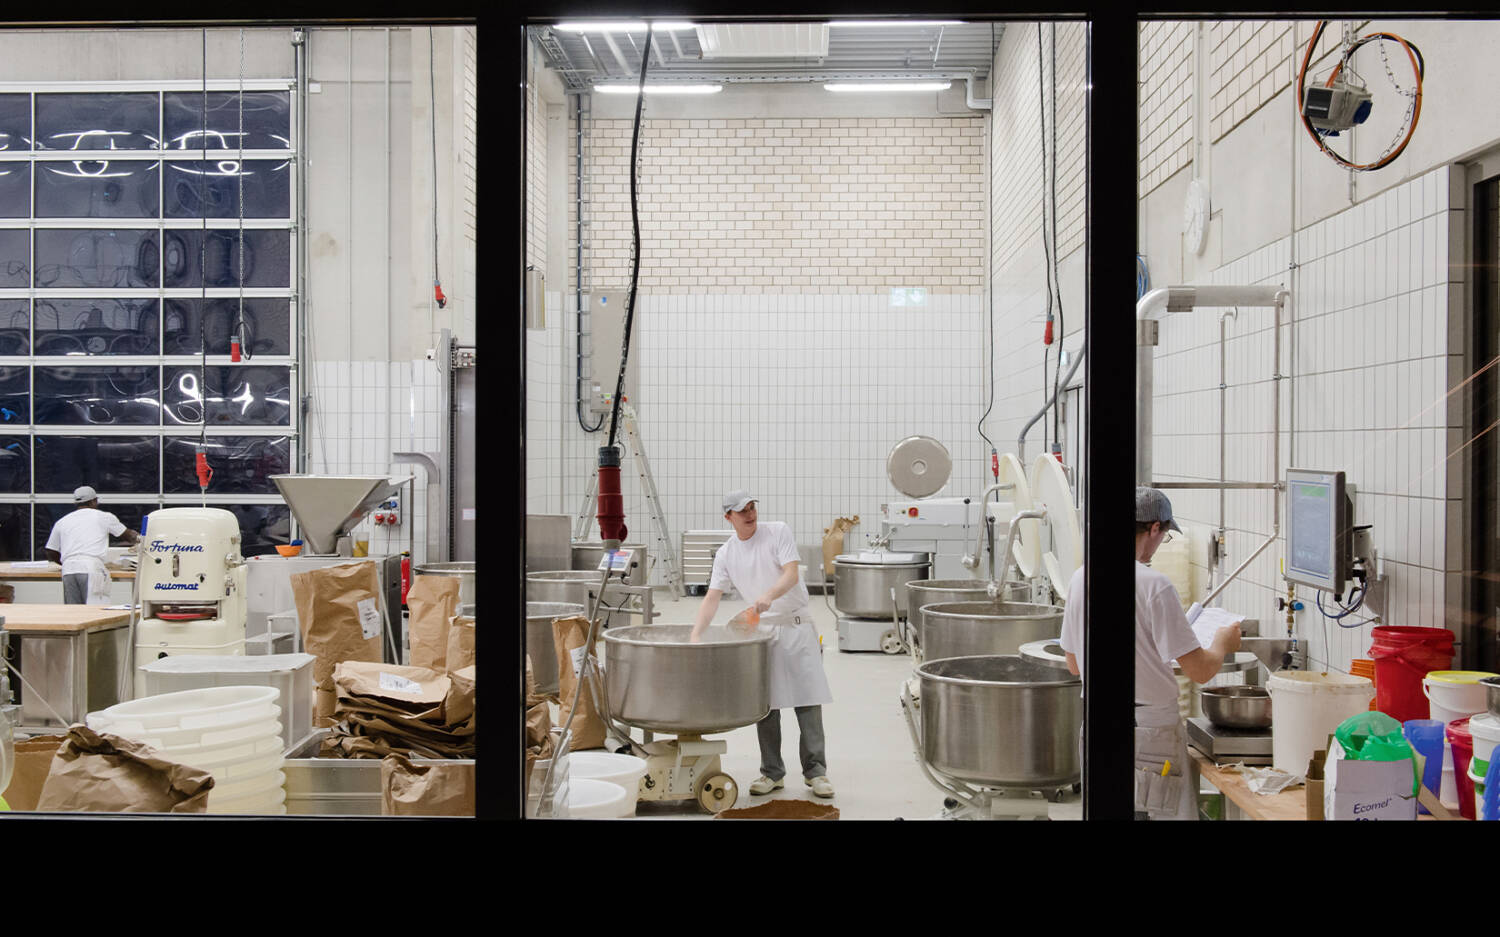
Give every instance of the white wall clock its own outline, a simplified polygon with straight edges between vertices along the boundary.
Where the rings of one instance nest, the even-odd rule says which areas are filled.
[[[1205,246],[1210,210],[1208,186],[1201,179],[1193,179],[1189,185],[1184,205],[1183,232],[1189,250],[1195,255],[1201,254]]]

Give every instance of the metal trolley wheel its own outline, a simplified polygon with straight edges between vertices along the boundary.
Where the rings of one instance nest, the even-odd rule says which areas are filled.
[[[697,793],[697,800],[702,808],[711,813],[717,813],[733,807],[738,795],[737,783],[727,774],[719,773],[708,776],[700,783]]]
[[[895,655],[900,654],[907,650],[906,646],[895,630],[888,630],[882,634],[880,641],[880,649],[885,653],[889,655]]]

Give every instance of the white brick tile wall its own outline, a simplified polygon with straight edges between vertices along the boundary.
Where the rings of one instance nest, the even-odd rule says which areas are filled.
[[[1138,41],[1140,66],[1138,122],[1139,194],[1144,196],[1190,161],[1192,142],[1192,72],[1193,24],[1185,22],[1155,21],[1139,24]]]

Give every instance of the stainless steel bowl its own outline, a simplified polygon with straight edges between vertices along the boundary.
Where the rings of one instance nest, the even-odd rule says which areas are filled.
[[[604,683],[611,716],[624,723],[651,731],[680,734],[710,734],[724,732],[760,721],[770,710],[769,677],[769,631],[762,630],[746,636],[721,626],[708,627],[700,644],[690,643],[691,625],[644,625],[610,629],[604,632],[605,650]]]
[[[1480,684],[1485,687],[1487,708],[1488,714],[1500,719],[1500,677],[1488,677],[1480,680]]]
[[[460,580],[460,592],[459,603],[464,604],[475,604],[475,561],[456,561],[441,563],[429,563],[417,565],[413,571],[416,576],[435,575],[457,578]]]
[[[1217,726],[1234,729],[1258,729],[1269,728],[1272,724],[1272,701],[1266,688],[1250,686],[1225,686],[1221,687],[1202,687],[1201,692],[1201,703],[1204,714]]]
[[[987,601],[979,602],[942,603],[922,607],[923,623],[920,641],[924,657],[929,660],[990,655],[1017,655],[1022,644],[1060,636],[1063,608],[1029,603]]]
[[[894,612],[902,618],[908,615],[908,595],[905,584],[914,580],[924,580],[929,576],[931,568],[930,553],[866,553],[838,555],[835,559],[835,582],[834,605],[839,613],[856,618],[889,620]],[[896,592],[893,606],[892,589]]]
[[[556,658],[552,621],[557,618],[576,616],[586,614],[581,604],[546,602],[528,602],[526,609],[526,654],[530,659],[534,682],[539,693],[549,695],[559,691],[559,670]]]
[[[920,681],[921,738],[924,760],[935,772],[973,784],[1011,788],[1042,789],[1066,786],[1081,779],[1078,732],[1084,711],[1079,678],[1052,667],[1009,654],[926,661],[917,670]]]
[[[909,580],[905,586],[907,596],[908,620],[917,643],[921,644],[924,619],[922,608],[929,605],[968,602],[991,601],[988,594],[989,581],[979,579],[965,579],[931,580]],[[1006,587],[1001,597],[1006,600],[1024,601],[1029,596],[1018,586],[1011,585]]]
[[[590,586],[598,587],[603,578],[603,573],[599,571],[567,570],[537,571],[526,574],[526,601],[531,602],[551,602],[576,604],[591,607],[588,599]],[[614,597],[611,590],[606,590],[611,593],[605,599],[609,603]],[[611,575],[610,583],[619,582],[618,577]]]

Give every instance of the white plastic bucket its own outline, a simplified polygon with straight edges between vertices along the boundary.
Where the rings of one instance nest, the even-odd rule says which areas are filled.
[[[565,797],[569,816],[573,818],[619,818],[628,816],[634,806],[625,789],[614,782],[585,778],[570,777],[567,782]]]
[[[1451,744],[1444,738],[1442,780],[1439,795],[1439,801],[1452,810],[1457,810],[1458,798],[1455,768],[1453,762]]]
[[[591,751],[580,751],[569,754],[570,777],[609,781],[619,785],[626,791],[632,815],[638,798],[640,781],[647,772],[647,763],[642,759],[626,754]]]
[[[1473,758],[1490,761],[1497,745],[1500,744],[1500,718],[1485,712],[1470,718],[1469,725],[1473,740]]]
[[[1273,766],[1278,770],[1301,776],[1307,771],[1309,761],[1315,751],[1326,749],[1328,738],[1343,721],[1368,709],[1375,692],[1374,683],[1366,678],[1343,674],[1300,671],[1284,671],[1270,675],[1265,685],[1272,699]]]
[[[1486,692],[1479,680],[1495,674],[1479,671],[1433,671],[1423,678],[1423,691],[1429,702],[1430,717],[1447,723],[1486,711]]]

